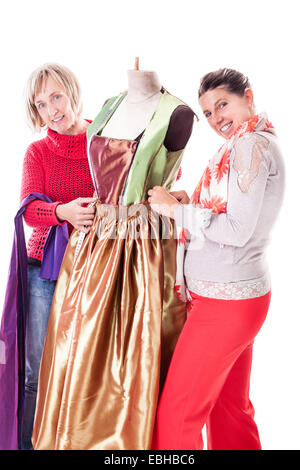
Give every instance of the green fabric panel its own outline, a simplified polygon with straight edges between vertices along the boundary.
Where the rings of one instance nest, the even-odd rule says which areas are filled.
[[[175,152],[169,152],[167,156],[167,160],[161,184],[167,191],[169,191],[175,182],[177,177],[183,156],[184,152],[184,148],[183,150],[173,151]]]
[[[128,93],[125,93],[120,95],[110,98],[93,121],[87,128],[87,135],[88,149],[91,140],[94,135],[101,133],[102,130],[119,105]],[[110,109],[114,102],[116,102],[115,106]],[[120,99],[117,101],[118,97]]]
[[[147,176],[144,185],[142,200],[146,199],[148,194],[148,190],[156,186],[162,186],[169,191],[176,180],[183,154],[184,150],[180,150],[175,152],[168,152],[166,148],[162,146],[157,154],[154,158],[152,165],[149,167]]]
[[[155,111],[140,141],[131,167],[129,173],[124,191],[122,203],[126,205],[138,203],[145,199],[148,190],[155,185],[161,185],[167,161],[167,151],[163,145],[164,140],[168,129],[170,118],[174,110],[180,105],[184,104],[182,101],[165,91],[161,98]]]

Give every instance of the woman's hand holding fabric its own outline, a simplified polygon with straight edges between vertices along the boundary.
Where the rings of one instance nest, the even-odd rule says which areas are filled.
[[[178,191],[170,192],[170,196],[171,195],[177,199],[177,201],[181,203],[182,204],[189,204],[190,200],[189,196],[188,195],[185,190],[182,190]]]
[[[84,233],[88,233],[92,225],[95,214],[95,206],[84,207],[88,204],[94,203],[98,198],[78,198],[65,204],[59,204],[56,209],[56,214],[57,218],[61,221],[68,221],[74,228],[84,232]]]
[[[154,188],[148,191],[148,196],[149,194],[148,200],[152,209],[158,213],[167,217],[174,218],[177,210],[181,205],[176,198],[166,191],[163,187],[159,186],[155,186]]]

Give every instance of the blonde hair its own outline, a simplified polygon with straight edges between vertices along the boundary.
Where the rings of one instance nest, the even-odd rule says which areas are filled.
[[[46,63],[33,71],[27,81],[25,89],[25,104],[27,119],[30,126],[34,131],[40,132],[41,128],[45,126],[38,112],[35,102],[35,98],[41,89],[46,80],[49,76],[62,88],[69,98],[71,103],[72,108],[75,113],[80,114],[82,110],[81,95],[81,91],[79,83],[73,72],[66,67],[56,63]]]

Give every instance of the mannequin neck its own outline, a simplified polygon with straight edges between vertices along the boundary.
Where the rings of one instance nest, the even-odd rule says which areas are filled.
[[[159,93],[162,87],[157,75],[156,72],[151,71],[129,70],[128,73],[128,99],[127,97],[129,103],[138,103],[150,98],[156,94]]]
[[[128,73],[128,91],[127,95],[108,122],[103,130],[106,137],[113,137],[119,139],[126,139],[133,140],[142,133],[149,123],[154,112],[162,96],[161,90],[162,86],[155,72],[149,71],[130,70]]]

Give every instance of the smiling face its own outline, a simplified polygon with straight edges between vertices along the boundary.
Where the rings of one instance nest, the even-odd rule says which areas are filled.
[[[221,136],[226,139],[230,138],[241,124],[254,116],[253,101],[253,91],[249,88],[246,89],[243,96],[230,92],[224,87],[216,87],[218,88],[208,90],[200,97],[199,102],[203,112],[208,121],[209,125]]]
[[[51,129],[60,134],[77,134],[79,125],[79,116],[73,110],[70,99],[66,93],[58,83],[49,75],[36,95],[34,102],[42,121]]]

